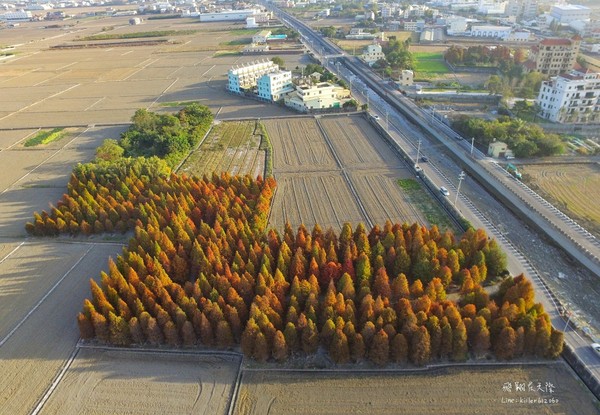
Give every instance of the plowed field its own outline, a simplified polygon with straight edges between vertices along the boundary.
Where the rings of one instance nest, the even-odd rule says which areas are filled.
[[[522,166],[522,172],[526,174],[526,180],[535,187],[539,189],[541,194],[557,207],[591,232],[600,237],[600,188],[600,167],[596,164],[540,164]]]

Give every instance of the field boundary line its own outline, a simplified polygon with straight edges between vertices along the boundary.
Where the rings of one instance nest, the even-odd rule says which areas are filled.
[[[77,346],[81,349],[100,350],[118,352],[138,353],[147,354],[183,355],[196,356],[211,356],[234,357],[239,357],[243,356],[241,352],[222,350],[211,350],[177,349],[144,348],[142,347],[117,347],[106,345],[88,344],[79,342],[81,343]]]
[[[365,221],[369,227],[373,227],[373,222],[371,218],[368,214],[354,186],[354,184],[348,174],[345,167],[337,154],[333,145],[330,140],[330,138],[321,123],[318,117],[316,115],[314,118],[327,146],[330,150],[337,164],[341,171],[342,176],[353,196],[355,200],[360,211],[364,217]]]
[[[76,85],[73,85],[66,89],[64,89],[58,92],[47,97],[37,101],[7,115],[1,118],[0,117],[0,121],[17,114],[25,110],[43,102],[49,99],[53,98],[57,96],[65,93],[81,85],[81,84],[77,83]]]
[[[229,415],[233,415],[234,411],[237,401],[237,399],[241,385],[241,380],[243,373],[243,362],[244,358],[243,353],[240,358],[239,366],[238,367],[238,371],[235,382],[233,386],[232,393],[231,397],[229,401],[229,407],[227,413]]]
[[[319,373],[342,373],[346,374],[350,373],[365,374],[392,373],[418,373],[431,371],[448,368],[462,368],[466,367],[479,368],[506,366],[510,367],[517,366],[543,366],[568,364],[563,358],[552,361],[531,361],[509,362],[483,362],[443,363],[427,365],[420,368],[416,367],[408,368],[381,368],[365,369],[343,368],[320,369],[300,368],[260,368],[256,367],[252,368],[248,367],[244,368],[243,371],[254,372],[276,372]]]
[[[25,322],[39,307],[54,291],[67,276],[77,267],[92,249],[96,245],[92,244],[86,251],[75,263],[46,293],[33,307],[17,325],[0,341],[0,347],[2,347],[12,336]]]
[[[72,364],[80,350],[77,344],[73,351],[63,366],[61,370],[55,378],[52,383],[48,389],[39,401],[31,413],[31,415],[37,415],[43,408],[46,403],[60,383]]]
[[[0,264],[1,264],[6,260],[22,246],[26,243],[26,241],[22,241],[21,243],[10,252],[3,258],[0,260]]]
[[[37,133],[41,131],[41,128],[37,128],[37,129],[19,140],[16,142],[5,148],[0,149],[0,152],[7,150],[9,150],[13,147],[19,144],[30,137]]]

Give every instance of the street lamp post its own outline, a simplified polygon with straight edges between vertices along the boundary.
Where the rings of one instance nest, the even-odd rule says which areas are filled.
[[[415,161],[415,165],[418,165],[419,157],[420,157],[420,153],[421,139],[419,139],[418,142],[417,153]]]
[[[471,144],[470,155],[473,156],[474,144],[474,137],[472,137]]]
[[[462,172],[458,175],[459,181],[455,198],[454,203],[455,208],[456,206],[457,200],[459,196],[460,189],[462,181],[465,177],[466,176],[464,171],[460,171]]]

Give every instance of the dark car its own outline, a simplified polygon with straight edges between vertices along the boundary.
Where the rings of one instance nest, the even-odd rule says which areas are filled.
[[[420,159],[421,162],[427,162],[429,161],[428,157],[424,156],[423,155]]]

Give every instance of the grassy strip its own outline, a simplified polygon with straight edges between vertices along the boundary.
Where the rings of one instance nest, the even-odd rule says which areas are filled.
[[[411,178],[399,179],[397,183],[407,195],[409,200],[423,214],[430,225],[437,225],[440,230],[450,229],[452,230],[456,230],[453,223],[446,214],[422,187],[419,182]]]
[[[163,107],[167,107],[171,108],[174,107],[183,107],[193,102],[197,102],[192,100],[190,101],[177,101],[160,103],[160,106]]]
[[[64,137],[65,133],[63,128],[56,128],[50,131],[42,131],[25,141],[24,146],[29,147],[40,145],[44,145],[57,140]]]
[[[259,146],[259,150],[265,151],[265,177],[271,177],[273,174],[273,157],[272,153],[273,151],[271,142],[266,130],[266,129],[262,123],[263,122],[257,121],[255,131],[255,135],[257,134],[261,135],[261,141]]]
[[[81,41],[88,41],[107,40],[124,39],[147,38],[170,36],[181,36],[194,34],[199,31],[193,30],[166,30],[164,31],[138,32],[133,33],[115,34],[101,34],[89,36],[76,40]]]
[[[238,51],[222,51],[222,50],[214,53],[213,57],[233,56],[237,56],[242,55],[242,52]]]

